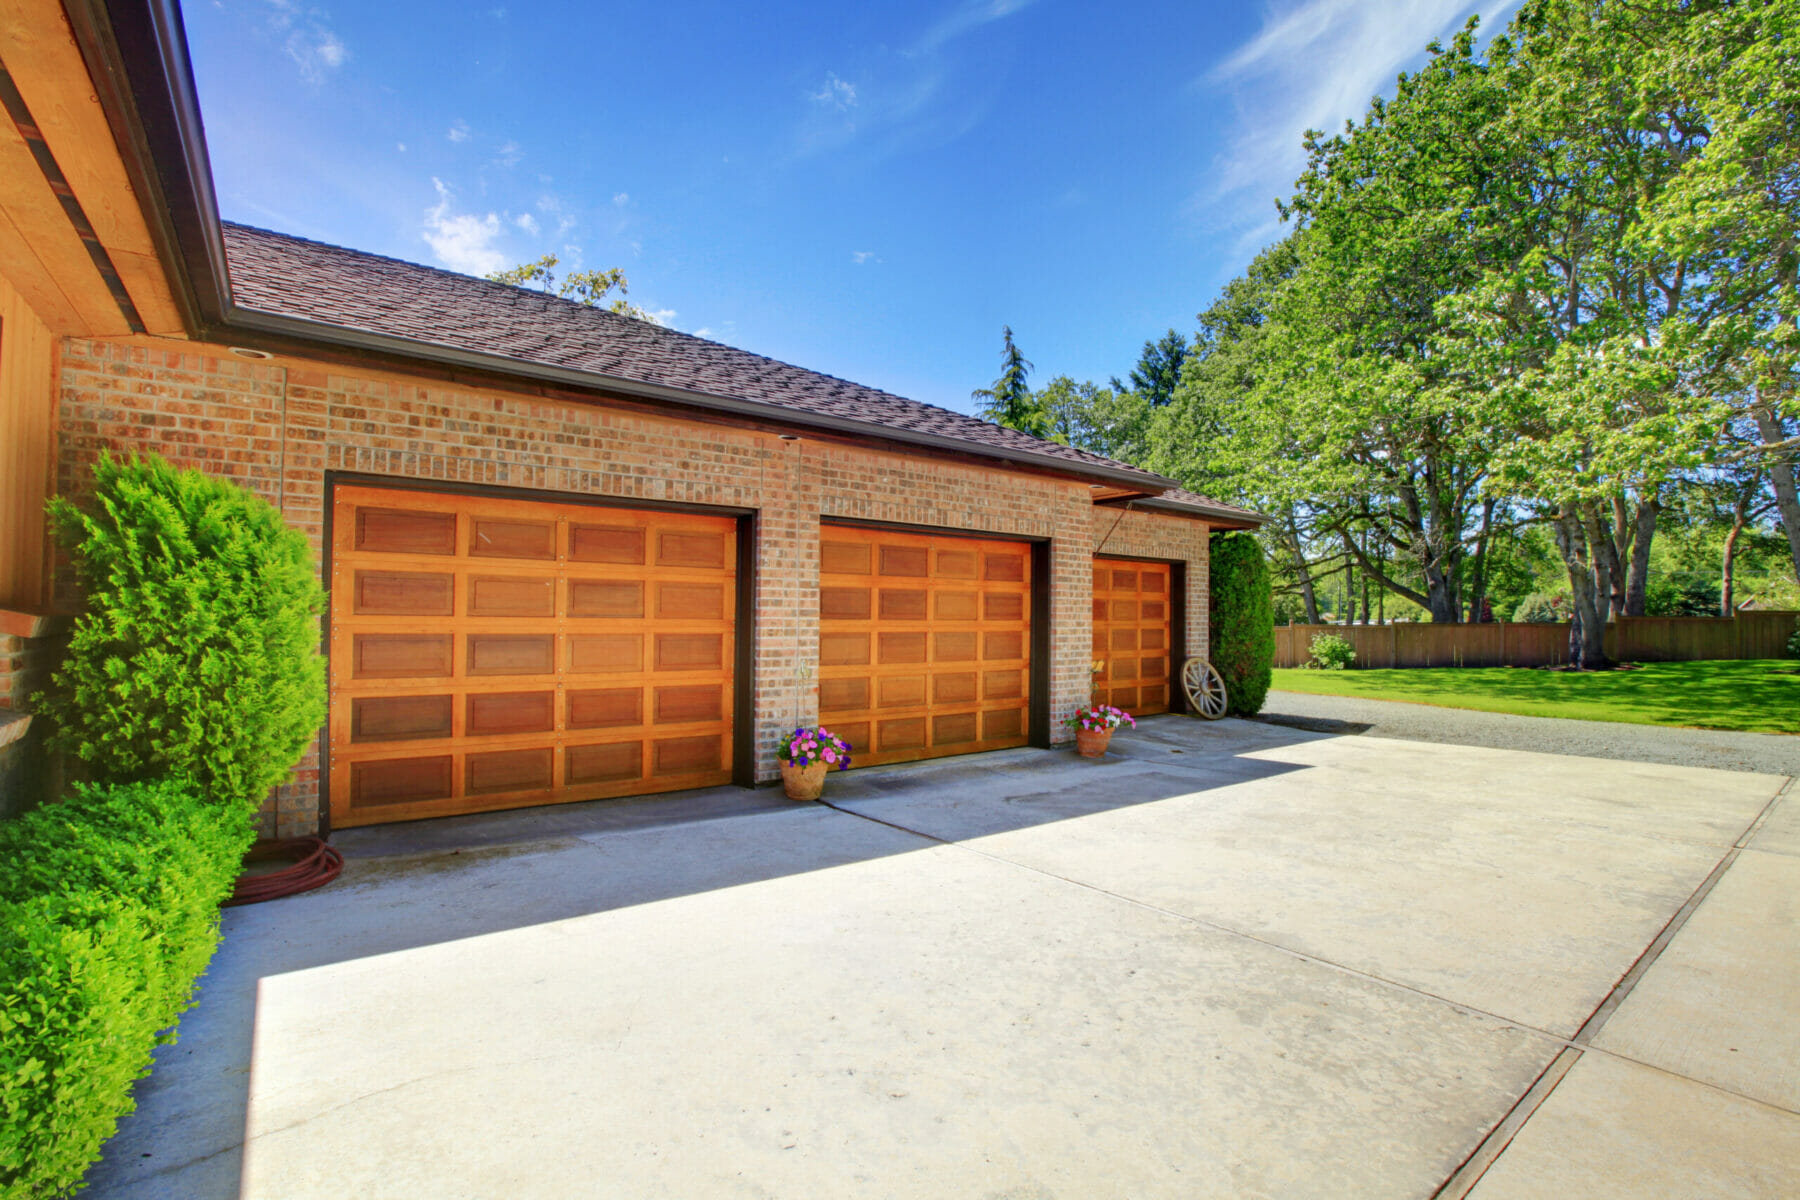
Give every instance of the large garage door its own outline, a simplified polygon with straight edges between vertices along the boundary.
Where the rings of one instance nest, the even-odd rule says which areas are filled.
[[[1104,702],[1138,715],[1168,712],[1170,707],[1171,599],[1171,565],[1096,557],[1093,572],[1093,656],[1105,664],[1096,683]]]
[[[852,743],[857,763],[872,764],[1024,745],[1028,734],[1031,548],[1016,542],[924,535],[828,525],[821,532],[820,652],[819,685],[821,722]]]
[[[335,827],[725,783],[730,779],[736,537],[732,518],[344,486],[335,491],[333,514],[329,797]]]

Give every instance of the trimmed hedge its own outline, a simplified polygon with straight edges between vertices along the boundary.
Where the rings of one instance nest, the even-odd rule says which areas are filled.
[[[1210,660],[1226,684],[1229,714],[1249,717],[1260,711],[1270,687],[1275,646],[1271,581],[1262,547],[1252,534],[1218,533],[1210,538]]]
[[[49,509],[86,592],[86,611],[75,620],[68,654],[38,706],[55,724],[50,744],[91,764],[101,780],[171,778],[192,780],[206,799],[255,806],[289,773],[325,720],[325,680],[318,617],[325,604],[308,542],[271,505],[232,483],[151,458],[102,458],[94,468],[94,497],[84,508],[57,497]]]
[[[218,941],[218,907],[229,894],[254,833],[246,807],[203,802],[186,785],[161,781],[78,786],[72,795],[0,824],[0,1195],[10,1199],[56,1195],[75,1188],[122,1116],[133,1110],[132,1083],[149,1071],[154,1046],[175,1040],[173,1028]]]

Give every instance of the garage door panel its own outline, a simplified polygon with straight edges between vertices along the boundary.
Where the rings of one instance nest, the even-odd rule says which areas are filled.
[[[366,506],[356,509],[353,546],[357,550],[388,555],[414,555],[445,556],[454,555],[456,546],[456,516],[452,513]]]
[[[1168,599],[1173,568],[1167,563],[1122,563],[1112,560],[1097,560],[1094,570],[1093,631],[1092,643],[1095,660],[1103,664],[1094,684],[1101,701],[1140,715],[1169,711],[1170,704],[1168,648],[1172,645]]]
[[[453,669],[453,637],[447,634],[422,635],[388,632],[354,633],[351,646],[353,677],[357,679],[394,679],[433,676],[450,677]]]
[[[521,617],[554,618],[556,603],[555,579],[522,576],[483,576],[470,576],[467,583],[467,614],[477,618],[500,618]]]
[[[419,616],[451,616],[454,610],[455,578],[453,574],[398,571],[360,570],[353,572],[352,611],[358,615]]]
[[[627,565],[644,565],[646,561],[646,530],[638,526],[622,526],[573,523],[570,528],[569,560],[573,562]]]
[[[434,694],[353,697],[351,703],[350,737],[352,742],[391,742],[450,738],[453,734],[455,697],[447,692]]]
[[[557,557],[557,524],[553,521],[526,521],[470,516],[468,520],[468,552],[471,557],[530,559],[548,562]]]
[[[1030,585],[1030,549],[1018,543],[828,526],[821,532],[820,647],[820,719],[853,746],[856,763],[871,764],[1024,744],[1027,728]]]
[[[334,493],[331,750],[332,821],[340,826],[716,784],[730,780],[737,527],[729,517],[595,509],[589,506],[348,486]],[[443,628],[420,633],[421,619]]]

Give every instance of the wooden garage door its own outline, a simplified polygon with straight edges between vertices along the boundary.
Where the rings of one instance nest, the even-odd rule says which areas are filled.
[[[1171,661],[1171,565],[1096,557],[1093,574],[1093,657],[1105,664],[1097,684],[1103,702],[1122,708],[1136,716],[1170,711]]]
[[[344,486],[334,492],[329,793],[332,823],[341,826],[717,784],[730,781],[736,551],[735,522],[729,518]]]
[[[821,530],[820,651],[819,686],[821,723],[852,743],[855,762],[866,765],[1024,745],[1029,732],[1030,548],[1024,543],[924,535],[828,525]]]

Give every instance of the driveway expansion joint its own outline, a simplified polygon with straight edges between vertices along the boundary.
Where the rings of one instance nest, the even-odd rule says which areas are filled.
[[[1464,1200],[1584,1054],[1592,1052],[1629,1062],[1783,1112],[1789,1111],[1750,1097],[1590,1045],[1675,938],[1769,818],[1776,806],[1792,791],[1795,780],[1789,776],[1762,807],[1741,834],[1574,1035],[1529,1088],[1434,1194],[1431,1200]]]

